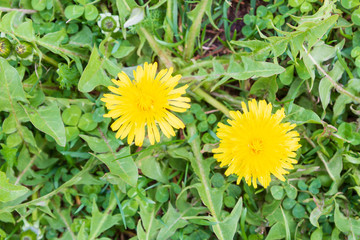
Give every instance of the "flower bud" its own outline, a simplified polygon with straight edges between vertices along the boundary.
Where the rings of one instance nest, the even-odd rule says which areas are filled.
[[[32,52],[33,49],[30,43],[22,41],[16,45],[15,49],[16,53],[19,57],[24,58],[28,57]]]
[[[98,25],[101,29],[103,33],[108,32],[116,32],[118,31],[120,26],[119,21],[119,17],[114,15],[111,15],[110,13],[106,13],[104,14],[100,14],[100,18],[98,22]]]
[[[111,17],[106,17],[102,20],[101,25],[101,29],[106,32],[113,32],[115,29],[117,25],[116,24],[115,20]]]
[[[7,38],[0,38],[0,56],[4,58],[7,58],[10,54],[12,46],[10,42]]]
[[[25,231],[23,231],[20,235],[20,240],[37,240],[37,234],[29,229]]]

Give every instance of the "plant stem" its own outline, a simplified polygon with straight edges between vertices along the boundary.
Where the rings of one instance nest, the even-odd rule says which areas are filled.
[[[0,7],[0,11],[2,12],[6,12],[15,11],[22,12],[28,14],[36,13],[37,11],[38,10],[28,9],[22,9],[12,8]]]
[[[329,76],[325,70],[321,67],[307,50],[303,45],[303,48],[306,53],[310,59],[322,74],[324,74],[329,80],[334,87],[339,93],[344,94],[351,98],[354,101],[358,103],[360,103],[360,98],[358,97],[357,97],[343,88],[342,88],[340,84],[339,84],[334,80],[333,80],[331,76]]]
[[[64,224],[67,230],[70,234],[71,238],[74,240],[76,240],[76,237],[69,224],[64,216],[61,211],[60,208],[56,207],[56,205],[55,201],[51,201],[52,205],[55,206],[54,208],[56,212],[57,212],[60,217],[60,218]]]
[[[167,5],[166,12],[167,20],[165,24],[165,41],[168,42],[173,42],[174,34],[171,26],[169,22],[170,21],[172,21],[173,13],[172,15],[173,5],[173,1],[175,0],[169,0],[167,1]],[[172,22],[171,24],[173,24]]]
[[[210,94],[218,98],[226,101],[230,103],[229,104],[235,107],[240,109],[242,108],[241,103],[242,101],[238,99],[237,99],[234,97],[225,93],[226,94],[216,93],[218,92],[213,92]]]
[[[109,11],[105,3],[101,3],[100,6],[101,11],[104,13],[109,13]]]
[[[29,206],[43,204],[49,199],[53,196],[59,193],[65,189],[75,184],[82,179],[82,176],[93,168],[98,162],[95,157],[91,157],[87,162],[81,171],[76,174],[70,180],[66,182],[58,188],[51,192],[41,197],[28,202],[22,203],[22,204],[4,207],[3,209],[0,209],[0,213],[6,212],[10,212],[14,210]]]
[[[63,18],[65,18],[64,8],[63,7],[60,1],[61,0],[55,0],[54,2],[57,6],[60,11]]]
[[[39,149],[39,151],[35,154],[34,155],[26,166],[23,170],[18,176],[15,182],[15,185],[19,184],[19,183],[23,176],[30,168],[33,164],[38,156],[42,153],[43,149],[45,146],[45,144],[43,144]]]
[[[187,35],[186,42],[185,40],[184,60],[188,60],[193,56],[193,52],[195,48],[195,45],[196,37],[199,36],[201,25],[201,21],[208,5],[208,4],[212,4],[210,0],[201,0],[193,11],[197,11],[197,13],[195,17],[192,22],[192,24]]]
[[[210,95],[198,87],[196,87],[192,89],[192,91],[208,103],[225,114],[228,117],[230,117],[228,108],[224,105],[218,101]]]
[[[202,61],[196,62],[192,64],[191,65],[184,68],[180,69],[178,73],[184,75],[182,74],[186,74],[194,72],[194,71],[204,67],[210,67],[212,66],[214,61],[212,60],[204,60]],[[220,63],[227,64],[229,63],[229,59],[221,58],[217,58],[216,61]]]
[[[351,71],[348,67],[345,60],[343,58],[340,51],[338,50],[337,49],[337,54],[336,52],[338,59],[338,60],[347,73],[350,79],[353,79],[354,77]]]
[[[58,64],[59,64],[57,61],[50,57],[44,54],[42,54],[42,58],[47,62],[57,68],[58,68]]]
[[[198,135],[190,144],[192,151],[194,155],[194,160],[191,161],[191,165],[196,165],[192,167],[199,170],[198,176],[200,180],[201,184],[204,188],[206,199],[207,204],[208,202],[208,208],[215,222],[219,223],[220,221],[219,217],[216,212],[214,204],[212,199],[211,192],[211,187],[210,182],[203,164],[204,160],[200,150],[200,139]],[[187,125],[187,128],[189,136],[194,136],[197,134],[196,125],[194,123]],[[212,226],[217,229],[220,236],[216,236],[221,240],[225,240],[222,230],[219,224],[216,224]]]
[[[94,240],[100,233],[102,226],[104,225],[107,218],[114,210],[117,204],[116,197],[114,196],[115,197],[111,197],[110,200],[108,207],[106,208],[104,212],[105,214],[102,216],[97,225],[96,228],[88,238],[90,240]],[[116,194],[116,192],[113,193]]]
[[[330,170],[327,162],[325,157],[323,153],[319,150],[318,152],[317,150],[317,154],[319,158],[322,162],[324,164],[325,168],[328,173],[330,178],[334,181],[335,181],[335,177],[332,174]],[[314,148],[316,148],[316,146],[314,142],[307,136],[305,132],[303,132],[303,136],[306,141]]]
[[[149,32],[146,28],[142,27],[140,27],[140,31],[138,31],[139,36],[140,35],[143,35],[148,42],[151,47],[165,65],[168,68],[173,67],[173,63],[171,59],[171,56],[168,55],[165,49],[160,46],[156,41],[153,34]]]

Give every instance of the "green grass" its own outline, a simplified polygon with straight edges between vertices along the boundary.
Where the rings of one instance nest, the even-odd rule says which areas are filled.
[[[360,1],[339,1],[291,0],[243,1],[207,0],[197,1],[155,0],[151,1],[119,0],[96,1],[84,0],[47,1],[43,0],[1,0],[0,5],[1,14],[0,27],[0,117],[2,121],[0,136],[0,239],[160,239],[244,239],[248,240],[265,239],[358,239],[360,235],[359,207],[360,191],[360,132],[360,32]],[[227,176],[213,156],[212,150],[218,146],[217,123],[226,123],[230,111],[241,110],[241,103],[254,98],[272,103],[274,110],[285,108],[286,121],[297,124],[296,130],[300,133],[302,147],[297,152],[297,163],[283,182],[273,177],[268,188],[248,186],[243,179],[238,185],[234,175]],[[188,84],[187,97],[191,98],[191,109],[178,115],[187,127],[170,139],[162,135],[160,143],[151,146],[147,138],[141,148],[118,139],[109,127],[112,120],[102,117],[107,111],[101,98],[118,73],[123,71],[131,77],[135,68],[145,62],[158,62],[160,69],[174,67],[174,74],[182,74],[180,85]],[[103,13],[110,13],[118,22],[119,31],[107,32],[97,24]],[[16,46],[21,43],[30,51],[28,56],[18,53]]]

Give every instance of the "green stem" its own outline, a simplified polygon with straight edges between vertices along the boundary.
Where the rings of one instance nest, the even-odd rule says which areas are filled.
[[[37,11],[32,9],[22,9],[12,8],[0,7],[0,11],[3,12],[8,12],[15,11],[22,12],[26,14],[30,14],[37,13]]]
[[[36,207],[32,213],[32,218],[33,222],[37,221],[38,217],[38,210]],[[34,191],[32,195],[32,200],[33,200],[37,199],[37,193],[38,195],[37,191]]]
[[[4,207],[3,209],[0,209],[0,214],[4,212],[11,212],[11,211],[25,207],[30,207],[28,206],[36,205],[40,203],[45,202],[52,197],[57,194],[61,192],[65,189],[73,185],[74,185],[82,179],[82,176],[92,169],[97,163],[97,161],[95,157],[91,157],[87,162],[81,171],[74,175],[70,180],[66,182],[58,188],[51,192],[41,197],[28,202],[23,203],[18,205]]]
[[[224,105],[218,101],[210,95],[198,87],[195,87],[192,91],[208,103],[217,109],[222,112],[228,117],[230,117],[228,108]]]
[[[313,63],[318,69],[320,72],[326,76],[333,86],[339,93],[344,94],[351,98],[354,101],[358,103],[360,103],[360,97],[358,97],[346,90],[332,78],[316,61],[312,56],[303,45],[303,48],[305,52]]]
[[[331,172],[327,162],[326,158],[323,153],[319,150],[318,152],[317,150],[317,154],[319,158],[322,162],[324,164],[325,168],[328,173],[330,178],[334,181],[336,180],[332,173]],[[316,146],[315,144],[306,134],[304,130],[303,135],[304,138],[315,150]]]
[[[165,49],[160,46],[156,41],[153,34],[150,33],[146,28],[142,27],[140,27],[140,31],[138,31],[139,34],[144,36],[145,38],[149,43],[149,44],[154,51],[159,57],[162,62],[164,63],[167,68],[173,67],[173,63],[171,59],[171,56],[168,55]]]
[[[198,169],[198,176],[200,180],[201,184],[204,188],[206,200],[202,202],[207,202],[208,208],[215,222],[220,223],[220,219],[216,212],[215,206],[212,199],[210,181],[208,177],[203,163],[204,161],[203,157],[201,153],[200,143],[200,139],[198,135],[194,140],[190,142],[190,145],[192,149],[192,151],[194,155],[194,160],[191,161],[191,164],[196,166],[193,166],[194,169]],[[192,123],[187,126],[188,134],[189,136],[193,136],[197,135],[196,124]],[[219,224],[216,224],[212,226],[215,228],[219,234],[219,236],[217,235],[218,239],[222,240],[226,240],[225,239],[223,235],[223,228],[222,230]]]
[[[60,217],[60,218],[64,224],[67,230],[70,234],[72,240],[76,240],[76,237],[65,217],[60,210],[60,208],[56,205],[55,201],[52,200],[51,203],[54,207],[55,211],[57,212]],[[37,210],[36,208],[35,210]]]
[[[204,60],[191,64],[191,65],[184,68],[180,69],[178,73],[183,75],[185,74],[189,74],[201,68],[208,67],[212,67],[214,62],[213,60]],[[229,63],[229,59],[220,58],[219,60],[217,57],[216,61],[220,63],[227,64]]]
[[[105,3],[101,3],[100,6],[101,11],[104,13],[109,13],[109,11]]]
[[[105,213],[100,220],[99,220],[97,225],[95,229],[92,233],[88,238],[90,240],[94,240],[100,233],[102,227],[105,223],[108,217],[114,210],[117,204],[116,198],[114,196],[110,198],[110,201],[108,207],[105,209],[104,213]],[[116,194],[115,192],[114,194]]]
[[[341,27],[338,29],[340,30],[340,34],[344,37],[350,40],[354,39],[351,37],[353,36],[344,33]]]
[[[169,22],[167,21],[172,21],[173,13],[172,15],[173,5],[173,1],[175,0],[168,0],[167,3],[166,14],[167,20],[165,24],[165,41],[168,42],[173,42],[174,34],[171,27]],[[171,24],[173,24],[172,22]]]
[[[211,5],[211,0],[201,0],[193,11],[199,10],[197,12],[197,13],[187,34],[185,47],[184,54],[184,60],[188,60],[193,56],[193,52],[195,48],[195,45],[196,37],[199,36],[201,26],[201,22],[204,14],[209,3],[209,1]]]
[[[59,64],[56,60],[44,54],[42,54],[42,59],[44,60],[55,67],[58,68],[58,64]]]
[[[352,73],[348,67],[345,60],[343,58],[340,51],[338,49],[336,54],[340,63],[343,67],[347,73],[350,79],[353,79],[354,77]]]
[[[242,107],[241,105],[242,101],[232,96],[227,94],[227,93],[222,94],[222,93],[213,92],[212,95],[219,99],[221,99],[227,102],[231,105],[237,108],[241,109]]]
[[[248,240],[246,233],[245,226],[245,221],[247,212],[247,208],[244,208],[244,209],[241,215],[240,225],[241,229],[241,236],[244,240]]]
[[[63,7],[60,1],[61,0],[56,0],[54,3],[56,4],[61,13],[62,17],[66,18],[65,17],[64,8]]]

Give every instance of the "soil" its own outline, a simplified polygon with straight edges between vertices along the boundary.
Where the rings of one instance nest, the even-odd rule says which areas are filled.
[[[250,0],[231,0],[231,5],[228,9],[227,17],[228,17],[230,28],[230,38],[232,38],[235,31],[237,32],[237,39],[244,38],[241,32],[242,27],[246,25],[243,21],[243,17],[250,12],[251,9]],[[225,33],[223,26],[218,30],[214,28],[209,24],[207,26],[205,39],[209,39],[205,46],[207,48],[202,55],[195,56],[195,59],[199,59],[204,58],[211,56],[219,56],[231,53],[229,49],[224,46],[219,39],[219,37],[222,41],[226,42],[226,38]],[[262,5],[268,4],[262,1],[256,1],[256,7]],[[217,20],[221,18],[220,16]]]

